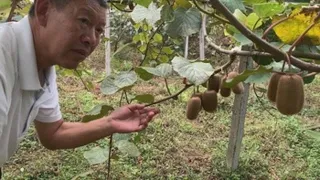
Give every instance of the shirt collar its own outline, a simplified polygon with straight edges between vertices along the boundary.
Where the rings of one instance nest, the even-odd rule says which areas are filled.
[[[13,24],[12,26],[16,36],[17,42],[18,60],[17,65],[18,63],[18,69],[21,88],[21,89],[26,90],[38,90],[42,89],[39,79],[36,60],[34,44],[33,40],[33,36],[28,16],[26,16],[18,22]]]

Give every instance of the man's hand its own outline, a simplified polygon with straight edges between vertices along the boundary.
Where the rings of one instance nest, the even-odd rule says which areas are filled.
[[[158,108],[145,107],[144,105],[138,104],[129,104],[131,105],[126,105],[119,108],[112,112],[108,117],[108,122],[112,128],[114,133],[124,133],[135,132],[140,131],[144,129],[148,126],[148,124],[153,118],[156,115],[160,112]]]

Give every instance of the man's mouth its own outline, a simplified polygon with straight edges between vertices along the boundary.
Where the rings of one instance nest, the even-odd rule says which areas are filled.
[[[87,57],[89,53],[85,50],[81,49],[73,49],[73,51],[79,54],[85,58]]]

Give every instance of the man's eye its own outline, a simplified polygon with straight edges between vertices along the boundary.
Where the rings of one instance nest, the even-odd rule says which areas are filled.
[[[96,30],[98,34],[101,34],[99,35],[104,34],[104,30],[99,28],[99,29]]]
[[[89,24],[89,20],[85,18],[81,18],[79,19],[81,23],[88,25]]]

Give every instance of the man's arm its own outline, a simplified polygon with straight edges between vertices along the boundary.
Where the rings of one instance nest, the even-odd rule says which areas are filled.
[[[51,123],[46,123],[38,121],[35,121],[35,124],[38,135],[41,142],[45,147],[52,150],[57,149],[62,149],[75,148],[90,143],[114,133],[125,133],[141,131],[147,127],[149,122],[160,112],[157,108],[145,107],[143,105],[135,104],[131,104],[119,108],[112,112],[109,116],[86,123],[74,122],[65,122],[61,120]]]
[[[75,148],[84,145],[102,138],[112,134],[113,132],[111,128],[107,118],[102,118],[97,120],[86,123],[74,122],[65,122],[61,120],[51,123],[46,123],[35,121],[35,126],[40,140],[43,145],[47,148],[52,150],[57,149],[64,149]]]

